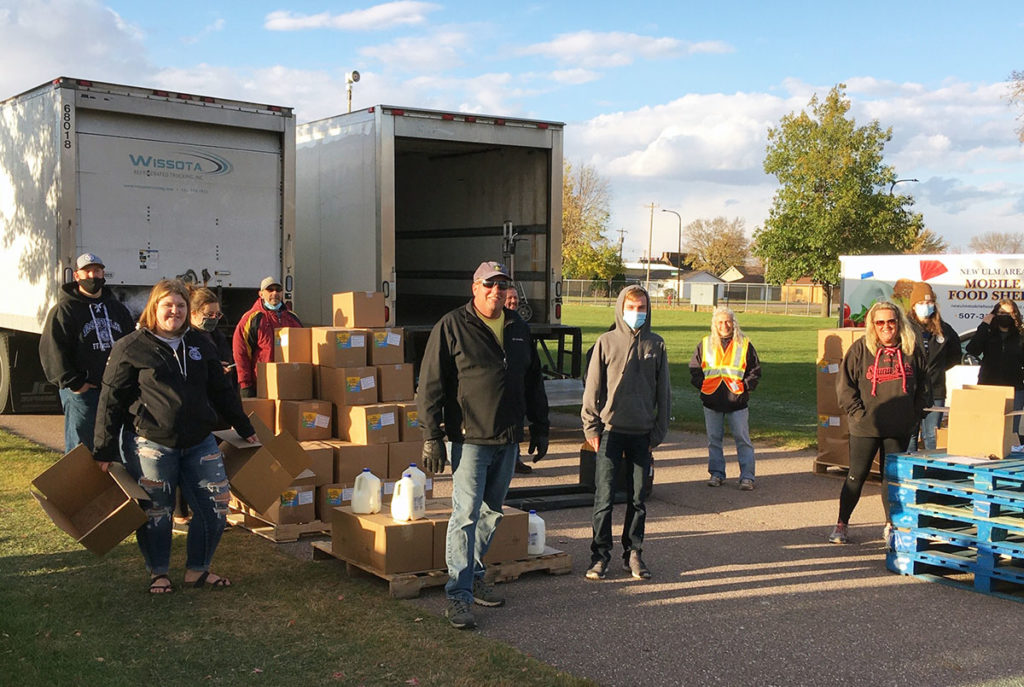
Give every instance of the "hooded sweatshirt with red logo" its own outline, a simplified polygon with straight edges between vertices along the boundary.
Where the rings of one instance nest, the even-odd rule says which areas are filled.
[[[886,347],[880,344],[875,355],[868,350],[865,338],[854,343],[846,353],[837,382],[838,403],[849,414],[849,430],[851,435],[865,437],[908,437],[923,414],[923,409],[930,404],[930,390],[926,375],[923,351],[918,346],[909,357],[898,346]]]

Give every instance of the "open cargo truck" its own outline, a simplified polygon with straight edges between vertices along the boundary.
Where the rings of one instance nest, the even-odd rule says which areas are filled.
[[[235,322],[256,298],[260,280],[267,275],[281,275],[289,299],[293,288],[294,180],[294,116],[289,108],[62,77],[0,103],[0,270],[9,285],[0,308],[0,402],[3,410],[32,411],[53,409],[56,399],[53,387],[44,383],[38,356],[39,333],[62,284],[72,280],[75,257],[88,250],[104,258],[107,284],[136,316],[141,311],[150,287],[162,277],[180,277],[209,286],[220,293],[229,322]]]
[[[296,136],[296,290],[295,309],[304,322],[331,323],[331,294],[344,291],[383,291],[390,325],[406,327],[417,361],[430,328],[446,312],[468,301],[473,270],[484,260],[504,261],[514,269],[514,279],[525,307],[520,309],[539,344],[546,372],[553,378],[580,377],[580,329],[561,326],[561,216],[563,127],[562,123],[443,112],[380,105],[297,126]]]

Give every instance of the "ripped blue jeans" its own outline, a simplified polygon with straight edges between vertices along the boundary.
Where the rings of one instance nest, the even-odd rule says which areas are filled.
[[[122,436],[122,448],[127,470],[150,496],[150,502],[143,503],[149,521],[136,531],[137,541],[151,575],[166,574],[169,570],[176,488],[180,487],[192,513],[188,528],[186,547],[186,569],[194,571],[207,571],[226,524],[229,496],[229,486],[218,443],[212,434],[199,444],[185,449],[170,448],[136,435],[126,426]]]

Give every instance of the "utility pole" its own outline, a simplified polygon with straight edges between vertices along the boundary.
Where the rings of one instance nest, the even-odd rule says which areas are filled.
[[[619,249],[619,256],[620,262],[622,259],[623,250],[624,236],[626,230],[622,228],[616,231],[621,236],[618,243]]]
[[[654,210],[657,206],[652,202],[648,207],[650,211],[650,218],[649,239],[647,255],[646,283],[645,288],[650,295],[650,267],[652,256],[653,223],[653,214]]]

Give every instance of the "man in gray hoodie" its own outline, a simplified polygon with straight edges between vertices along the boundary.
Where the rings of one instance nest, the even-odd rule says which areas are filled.
[[[627,488],[632,504],[632,515],[623,525],[623,566],[635,579],[646,579],[652,576],[641,556],[646,516],[643,487],[646,471],[650,468],[651,450],[662,442],[667,433],[671,396],[667,355],[664,339],[650,330],[650,300],[646,291],[638,286],[629,286],[619,293],[616,306],[616,327],[598,338],[588,367],[581,414],[586,441],[595,452],[595,489],[593,520],[592,564],[586,573],[587,579],[603,579],[606,575],[613,545],[611,521],[615,484],[621,471],[625,470]]]

